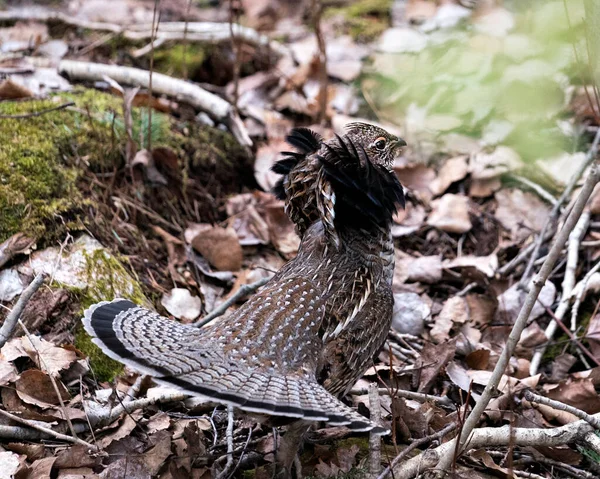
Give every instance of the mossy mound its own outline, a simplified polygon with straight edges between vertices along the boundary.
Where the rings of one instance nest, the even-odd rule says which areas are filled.
[[[86,223],[86,213],[94,202],[94,195],[88,193],[95,174],[101,179],[123,171],[126,140],[122,98],[91,89],[80,89],[70,93],[62,93],[48,99],[16,102],[0,102],[0,115],[27,115],[23,118],[0,118],[0,242],[20,231],[41,240],[41,246],[54,243],[67,231],[80,230]],[[178,187],[185,189],[186,182],[191,179],[204,187],[219,184],[219,193],[241,189],[240,177],[248,179],[248,175],[240,175],[240,166],[251,175],[251,158],[237,143],[230,134],[217,129],[174,120],[168,115],[156,112],[149,116],[146,108],[132,108],[133,137],[135,141],[151,132],[153,147],[168,147],[177,157],[175,168],[168,175],[180,178]],[[170,198],[175,201],[180,197],[180,191],[162,191],[160,196],[150,188],[147,200],[150,206],[155,198],[162,197],[156,211]],[[43,112],[66,102],[74,102],[74,106],[31,116],[35,112]],[[113,183],[117,188],[124,175],[119,173]]]
[[[23,118],[0,118],[0,212],[0,242],[19,231],[38,238],[48,232],[44,242],[49,243],[56,239],[67,227],[76,229],[82,225],[81,214],[85,201],[77,186],[81,166],[97,162],[108,163],[117,162],[122,156],[118,149],[111,148],[111,129],[98,120],[111,111],[116,111],[120,106],[117,98],[90,90],[86,90],[81,93],[72,93],[49,99],[18,102],[0,102],[0,115],[25,115],[50,109],[64,102],[75,101],[74,107]]]
[[[376,40],[390,25],[390,16],[392,0],[359,0],[344,7],[334,7],[330,8],[325,11],[325,16],[342,16],[344,20],[343,27],[346,33],[350,34],[355,40],[363,42],[368,42]]]

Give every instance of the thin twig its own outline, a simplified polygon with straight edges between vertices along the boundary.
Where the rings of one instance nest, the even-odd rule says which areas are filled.
[[[226,464],[224,468],[215,478],[220,479],[228,478],[231,473],[234,466],[234,459],[233,455],[234,451],[233,430],[234,424],[234,410],[232,405],[228,405],[228,420],[226,432],[227,450],[227,459]]]
[[[426,402],[430,401],[436,403],[447,406],[452,406],[454,403],[447,397],[437,396],[421,393],[405,390],[395,389],[389,390],[386,388],[379,388],[377,393],[394,397],[403,398],[422,402]],[[368,388],[355,388],[350,391],[350,395],[359,395],[368,394]]]
[[[35,351],[38,357],[40,365],[45,369],[50,380],[60,405],[60,409],[68,426],[72,436],[77,439],[77,434],[67,411],[61,392],[55,379],[52,374],[50,374],[48,366],[44,358],[40,353],[32,339],[31,335],[27,328],[21,320],[18,320],[19,324],[23,330],[32,347]]]
[[[508,425],[500,427],[491,427],[479,428],[470,432],[469,448],[492,447],[505,447],[509,445],[518,446],[551,447],[563,445],[582,440],[595,451],[600,450],[598,445],[586,441],[592,435],[596,437],[592,427],[588,422],[581,420],[559,427],[546,429],[542,428],[514,428]],[[435,468],[439,470],[444,457],[453,457],[457,437],[433,449],[429,449],[422,453],[403,462],[393,469],[395,479],[409,479],[428,469]],[[600,414],[594,415],[600,419]]]
[[[234,32],[234,22],[236,15],[233,2],[235,0],[229,0],[229,24],[231,40],[231,47],[234,54],[233,67],[233,96],[232,103],[235,110],[238,111],[239,84],[240,68],[240,45]]]
[[[48,113],[67,108],[71,106],[75,105],[75,102],[66,102],[66,103],[50,108],[33,112],[21,114],[9,115],[4,114],[0,115],[0,119],[23,119],[41,116]]]
[[[447,426],[433,434],[427,436],[414,441],[397,455],[390,464],[376,479],[384,479],[400,461],[404,458],[411,452],[422,445],[442,438],[451,432],[457,427],[454,422],[447,425]]]
[[[148,95],[149,99],[148,104],[148,112],[147,145],[147,150],[151,155],[152,149],[152,105],[153,83],[152,84],[154,67],[154,52],[155,46],[154,44],[158,30],[160,21],[160,6],[161,0],[155,0],[154,5],[152,22],[152,26],[150,58],[149,76]],[[158,13],[158,19],[157,16],[157,11]]]
[[[541,290],[557,261],[570,233],[573,229],[581,216],[589,198],[600,178],[600,168],[595,164],[587,177],[571,211],[562,228],[557,235],[546,260],[539,272],[533,280],[532,284],[510,334],[505,347],[500,356],[492,374],[480,398],[467,418],[459,438],[459,452],[463,451],[467,444],[474,429],[488,405],[501,379],[524,329]],[[442,456],[438,466],[443,473],[449,471],[454,458],[453,450],[450,450]]]
[[[27,288],[22,293],[15,305],[7,316],[0,330],[0,347],[1,349],[11,336],[24,309],[31,298],[40,287],[44,280],[44,276],[39,273],[33,280]]]
[[[536,394],[530,391],[525,391],[525,398],[529,401],[548,406],[552,408],[570,413],[587,422],[595,428],[595,429],[600,430],[600,418],[591,415],[579,409],[559,401],[553,400]]]
[[[519,284],[524,288],[528,282],[532,271],[534,261],[537,259],[541,246],[545,240],[546,232],[554,230],[550,226],[554,224],[559,215],[561,206],[570,196],[575,186],[586,170],[596,157],[600,140],[600,128],[596,133],[592,144],[588,150],[585,161],[580,166],[578,170],[571,177],[565,189],[554,205],[539,235],[537,236],[534,248]]]
[[[571,330],[574,331],[576,330],[578,311],[583,298],[586,292],[587,285],[593,275],[600,270],[600,261],[598,261],[586,274],[582,280],[577,284],[573,290],[576,294],[575,301],[572,308],[571,319]]]
[[[98,451],[97,447],[91,444],[76,437],[74,437],[55,432],[51,429],[41,426],[38,423],[24,419],[9,412],[2,409],[0,409],[0,414],[6,417],[11,420],[27,426],[49,435],[59,440],[65,441],[82,445],[88,448],[93,451]]]
[[[313,26],[317,40],[319,60],[319,83],[320,81],[318,98],[319,102],[319,114],[318,119],[321,123],[325,121],[327,117],[327,91],[328,87],[327,64],[326,45],[321,25],[321,18],[323,9],[321,0],[312,0],[312,4],[311,8],[313,15]]]
[[[224,314],[228,308],[242,298],[251,293],[253,293],[259,288],[266,284],[271,278],[262,278],[254,283],[242,285],[233,295],[204,317],[192,324],[197,327],[202,327],[214,319]]]
[[[369,436],[369,473],[371,478],[377,478],[381,470],[381,435],[371,432]],[[377,383],[371,383],[368,387],[370,419],[376,424],[380,425],[381,421],[381,407]]]
[[[557,199],[553,195],[543,188],[538,184],[532,181],[527,178],[517,175],[511,175],[511,177],[515,179],[531,189],[538,194],[538,196],[546,201],[552,205],[556,205]]]
[[[576,270],[579,256],[579,249],[580,243],[588,228],[591,215],[590,211],[588,210],[583,212],[569,236],[569,240],[567,254],[567,261],[562,286],[562,297],[554,315],[557,318],[562,321],[566,314],[570,305],[571,296],[575,283]],[[530,366],[530,375],[536,375],[548,342],[535,349]],[[547,341],[551,340],[555,333],[558,325],[556,320],[552,320],[548,325],[545,331]]]

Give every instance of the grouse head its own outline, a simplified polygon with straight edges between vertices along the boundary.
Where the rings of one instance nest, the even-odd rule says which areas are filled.
[[[370,161],[377,165],[385,167],[388,171],[392,171],[394,159],[401,148],[407,145],[405,141],[381,128],[374,125],[359,122],[355,122],[346,125],[346,137],[352,144],[361,146],[364,150]]]

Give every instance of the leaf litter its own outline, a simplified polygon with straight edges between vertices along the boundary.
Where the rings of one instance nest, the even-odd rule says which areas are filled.
[[[269,169],[287,147],[283,138],[292,126],[311,126],[329,137],[332,131],[318,126],[320,85],[317,42],[300,14],[285,19],[268,12],[281,2],[267,0],[248,17],[272,30],[290,29],[285,42],[292,56],[282,56],[276,64],[257,60],[264,53],[257,46],[243,45],[251,60],[238,83],[238,104],[255,145],[249,169],[243,158],[227,158],[206,136],[201,145],[184,148],[166,140],[165,131],[174,130],[185,139],[197,114],[184,104],[138,91],[131,95],[109,78],[99,86],[122,98],[119,114],[87,121],[112,124],[114,139],[130,136],[122,150],[125,163],[85,172],[81,177],[93,211],[92,236],[81,235],[82,224],[68,223],[72,239],[63,244],[29,237],[26,230],[0,242],[0,302],[9,309],[35,272],[45,272],[55,279],[49,291],[57,301],[38,300],[32,337],[20,332],[0,350],[0,385],[4,410],[69,435],[68,416],[79,436],[98,444],[108,455],[93,455],[77,444],[54,449],[34,430],[5,444],[0,459],[5,477],[211,477],[211,469],[225,466],[227,412],[196,399],[151,405],[114,418],[90,434],[87,416],[109,417],[112,410],[138,397],[158,398],[174,393],[150,387],[129,371],[99,378],[94,360],[88,368],[76,341],[78,319],[84,307],[110,294],[149,299],[159,312],[189,323],[211,311],[243,286],[271,274],[295,254],[300,241],[280,202],[267,193],[277,179]],[[502,7],[472,11],[456,2],[408,1],[404,15],[384,17],[392,25],[370,43],[353,34],[347,15],[325,15],[329,81],[325,114],[336,132],[360,115],[370,120],[391,119],[410,145],[393,167],[407,191],[408,205],[393,218],[396,258],[393,324],[386,345],[349,396],[366,415],[370,407],[366,395],[355,391],[376,382],[390,393],[381,397],[384,423],[394,428],[393,438],[384,441],[384,462],[398,453],[391,446],[431,435],[455,419],[458,411],[481,396],[528,292],[520,283],[525,265],[522,261],[506,275],[502,269],[534,242],[550,218],[552,207],[546,198],[560,192],[584,157],[592,138],[579,127],[598,128],[594,113],[576,80],[555,80],[570,63],[557,55],[542,60],[531,58],[546,47],[525,31],[517,12]],[[482,425],[500,426],[511,420],[519,427],[556,427],[576,420],[572,414],[521,399],[527,389],[593,414],[600,412],[600,330],[597,277],[577,286],[582,293],[574,340],[565,334],[552,338],[540,373],[530,371],[532,356],[548,339],[544,332],[561,298],[566,267],[562,262],[545,285]],[[0,85],[0,98],[32,101],[51,92],[60,95],[80,86],[57,75],[56,69],[37,66],[42,57],[51,62],[78,56],[103,63],[117,60],[94,32],[71,31],[65,35],[38,22],[16,22],[0,29],[0,67],[8,72]],[[483,468],[500,473],[551,474],[551,459],[583,471],[597,471],[597,458],[588,447],[478,449],[460,457],[457,470],[467,474]],[[342,433],[334,442],[307,443],[300,459],[305,473],[321,477],[365,477],[369,451],[363,442],[350,443]],[[241,469],[261,475],[273,459],[273,433],[236,416],[235,454]],[[572,115],[560,131],[579,132],[579,152],[550,142],[535,155],[523,134],[540,110],[543,127],[556,133],[564,112]],[[552,78],[539,91],[566,99],[568,88],[575,91],[571,101],[548,102],[519,117],[496,101],[501,91],[507,103],[517,101],[530,84]],[[597,194],[591,205],[591,220],[580,241],[575,280],[580,281],[599,258],[595,246],[599,240]],[[92,284],[88,260],[101,252],[103,262],[119,261],[129,278],[127,284]],[[450,93],[424,98],[396,70],[388,80],[403,86],[392,91],[371,73],[390,74],[389,66],[415,61],[414,80],[427,78],[418,88]],[[89,0],[73,7],[75,18],[109,22],[98,2]],[[435,48],[447,48],[448,62],[439,64],[441,75],[430,75],[420,61],[435,56]],[[192,16],[227,21],[227,8],[192,6]],[[534,26],[548,23],[562,8],[556,0],[532,16]],[[139,19],[151,20],[152,9],[129,1],[120,6]],[[451,405],[400,397],[400,389],[447,399]],[[482,50],[509,65],[501,75],[481,56]],[[164,20],[182,21],[184,13],[165,1]],[[497,454],[528,458],[507,469]],[[236,83],[231,76],[219,88],[233,99]],[[143,149],[145,128],[155,136],[155,148]],[[211,55],[198,66],[208,72],[220,64]],[[226,160],[236,183],[214,166]],[[152,117],[137,116],[141,104],[155,108]],[[513,179],[521,175],[538,186],[537,191]],[[122,60],[148,67],[144,56]],[[461,96],[460,91],[476,92],[477,102]],[[198,157],[201,150],[211,150],[214,156]],[[547,240],[539,251],[540,259],[547,253]],[[465,38],[471,50],[460,50]],[[85,165],[88,157],[74,156]]]

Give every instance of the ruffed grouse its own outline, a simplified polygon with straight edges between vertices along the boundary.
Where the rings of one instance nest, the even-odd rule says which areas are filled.
[[[302,238],[297,256],[286,264],[264,287],[241,307],[219,321],[200,329],[177,323],[123,299],[98,303],[86,311],[83,320],[86,330],[107,355],[163,383],[251,412],[346,426],[357,431],[386,431],[337,399],[348,391],[365,370],[384,342],[391,322],[393,299],[391,288],[394,265],[394,249],[390,231],[392,216],[398,206],[404,203],[403,189],[392,170],[395,153],[406,142],[380,128],[362,123],[348,124],[346,135],[326,141],[308,129],[294,129],[287,140],[299,152],[285,152],[273,170],[283,176],[274,193],[285,202],[287,211]]]

